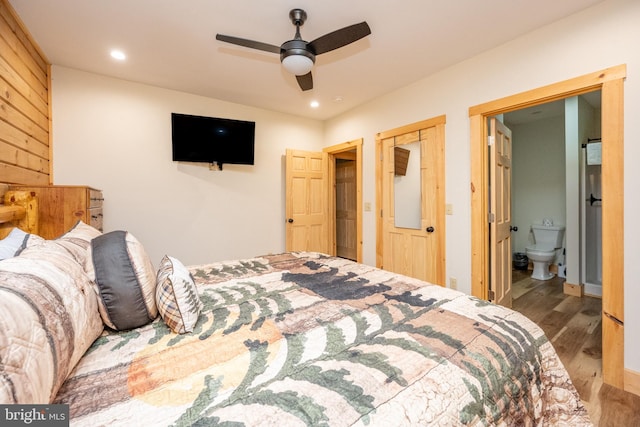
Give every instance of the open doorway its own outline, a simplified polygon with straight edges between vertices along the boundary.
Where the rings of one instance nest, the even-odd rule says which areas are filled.
[[[489,288],[489,227],[487,219],[488,207],[488,149],[486,140],[487,130],[487,118],[512,111],[601,89],[602,97],[602,140],[607,142],[602,146],[602,191],[607,200],[603,205],[602,243],[603,273],[602,288],[603,334],[603,378],[605,383],[624,389],[625,372],[624,367],[624,211],[623,128],[624,110],[623,105],[624,79],[626,75],[626,65],[621,65],[475,106],[469,109],[471,129],[471,166],[472,260],[472,294],[487,300]]]
[[[330,238],[333,243],[333,255],[359,262],[362,261],[362,148],[363,139],[359,139],[325,148],[323,151],[328,153],[329,173],[329,219],[331,223],[329,228]]]
[[[585,166],[584,145],[601,138],[601,97],[600,90],[588,93],[505,113],[499,118],[510,131],[512,144],[511,157],[511,239],[515,262],[511,271],[513,309],[522,313],[541,327],[555,348],[581,396],[591,396],[592,390],[600,390],[602,383],[602,314],[601,293],[588,286],[581,266],[600,262],[591,256],[587,261],[582,250],[588,242],[590,247],[598,244],[600,232],[587,236],[584,230],[593,227],[590,220],[589,225],[583,220],[590,216],[589,210],[601,209],[601,206],[592,206],[583,196],[586,185],[599,188],[599,166],[591,165],[588,176]],[[601,160],[592,153],[591,163]],[[518,259],[524,259],[526,263],[518,263]]]
[[[335,154],[335,198],[336,202],[335,217],[336,228],[335,232],[336,248],[336,256],[355,261],[357,260],[357,195],[356,152],[353,150],[342,153]]]
[[[537,266],[539,270],[544,270],[543,276],[548,279],[557,274],[566,280],[565,293],[573,295],[602,296],[601,279],[602,251],[601,204],[601,91],[594,91],[564,99],[506,113],[502,117],[503,123],[510,129],[512,137],[512,168],[511,202],[512,208],[511,229],[513,253],[529,260],[529,266]],[[548,236],[553,229],[558,229],[558,241],[554,248],[542,248],[547,242],[536,240],[536,230],[543,230]]]

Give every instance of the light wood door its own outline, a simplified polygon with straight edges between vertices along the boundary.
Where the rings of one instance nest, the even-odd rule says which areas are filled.
[[[445,285],[445,248],[444,163],[444,117],[439,120],[421,122],[418,127],[414,125],[385,133],[391,135],[380,140],[381,159],[382,245],[381,267],[387,270],[410,276],[436,284]],[[421,210],[420,229],[397,227],[395,222],[396,208],[394,201],[395,148],[416,141],[420,141],[420,174]]]
[[[286,154],[286,209],[286,251],[315,251],[325,253],[330,253],[330,241],[328,231],[329,220],[328,215],[328,185],[327,181],[328,169],[328,157],[327,153],[301,151],[287,149]]]
[[[512,148],[511,130],[495,118],[491,118],[489,140],[490,176],[489,195],[490,203],[489,223],[490,235],[490,286],[489,299],[500,305],[512,307],[512,300],[511,284],[512,280],[511,270],[512,258],[511,224],[512,214],[511,204]]]
[[[352,160],[337,159],[335,167],[336,213],[336,252],[337,256],[353,260],[357,260],[357,212],[356,205],[357,199],[356,162]]]

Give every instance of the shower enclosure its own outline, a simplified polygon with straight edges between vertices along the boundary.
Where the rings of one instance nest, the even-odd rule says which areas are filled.
[[[601,181],[601,141],[597,139],[589,139],[587,144],[583,144],[581,167],[581,199],[583,203],[581,223],[581,248],[582,254],[581,273],[585,294],[597,296],[602,296],[602,204]]]

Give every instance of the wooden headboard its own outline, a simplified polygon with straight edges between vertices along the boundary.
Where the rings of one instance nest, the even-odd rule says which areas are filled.
[[[26,191],[9,191],[7,184],[0,184],[0,238],[4,238],[15,226],[28,233],[37,234],[39,225],[38,216],[38,200],[34,193]]]

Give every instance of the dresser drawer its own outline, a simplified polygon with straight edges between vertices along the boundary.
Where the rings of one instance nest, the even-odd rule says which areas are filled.
[[[92,208],[88,210],[89,217],[89,225],[101,231],[102,233],[103,229],[103,214],[101,206],[100,208]]]
[[[93,189],[89,189],[89,208],[101,208],[103,205],[104,197],[103,199],[102,191]]]

